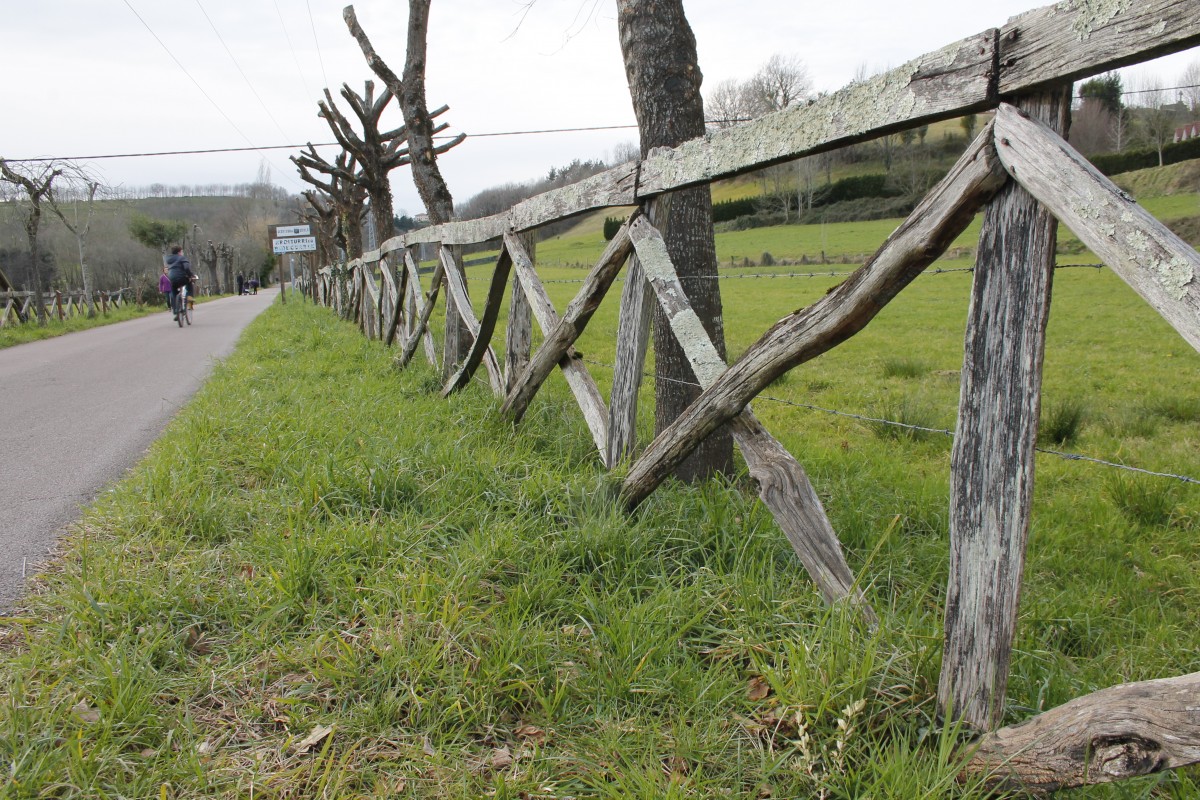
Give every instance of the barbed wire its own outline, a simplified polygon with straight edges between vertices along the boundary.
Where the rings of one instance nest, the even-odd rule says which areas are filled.
[[[728,274],[713,276],[693,276],[688,280],[718,280],[753,279],[849,277],[859,270],[828,270],[800,272],[756,273]],[[923,276],[953,273],[973,273],[976,267],[926,269],[920,274]],[[1055,264],[1054,269],[1090,268],[1098,271],[1106,265],[1100,263],[1082,263],[1080,264]],[[543,279],[542,284],[583,284],[588,279]],[[491,279],[485,276],[468,276],[467,281],[482,281]],[[613,282],[624,282],[624,276],[620,276]],[[482,266],[482,262],[467,266]]]
[[[835,416],[925,433],[938,434],[954,437],[954,431],[948,429],[927,427],[797,402],[765,394],[759,394],[754,398],[793,407],[824,413]],[[1082,461],[1150,476],[1172,479],[1195,485],[1200,485],[1200,479],[1180,474],[1154,471],[1084,455],[1039,447],[1035,447],[1036,452],[1054,456],[1070,461]],[[655,373],[643,371],[642,377],[703,389],[699,383],[660,376]],[[586,363],[614,370],[616,366],[588,358],[581,358]]]

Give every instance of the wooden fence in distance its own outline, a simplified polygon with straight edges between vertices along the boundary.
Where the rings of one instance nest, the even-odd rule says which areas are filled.
[[[34,292],[23,291],[17,292],[0,292],[0,328],[37,321]],[[87,305],[85,293],[81,290],[70,290],[43,294],[47,317],[62,321],[75,316],[86,315]],[[100,313],[107,315],[109,308],[119,308],[130,301],[130,289],[120,289],[115,292],[99,291],[94,293],[93,301]]]
[[[474,340],[466,359],[446,371],[445,395],[463,388],[482,366],[505,415],[518,422],[555,368],[564,374],[605,466],[633,458],[621,491],[626,506],[634,508],[713,430],[728,424],[769,509],[826,600],[851,604],[874,620],[803,466],[759,422],[748,404],[778,376],[849,339],[945,250],[982,208],[984,217],[968,317],[958,425],[952,455],[950,534],[951,560],[939,701],[943,711],[986,733],[969,767],[1045,789],[1105,781],[1200,761],[1200,717],[1195,712],[1200,673],[1096,693],[1012,728],[995,731],[1004,703],[1029,524],[1044,342],[1057,220],[1062,222],[1200,351],[1200,256],[1100,174],[1064,141],[1072,80],[1200,44],[1200,15],[1193,0],[1146,0],[1137,4],[1070,0],[1040,9],[805,105],[720,131],[520,203],[502,215],[428,228],[390,240],[353,263],[321,269],[311,294],[398,350],[397,363],[407,365],[419,349],[435,365],[439,357],[428,323],[440,293],[464,318]],[[669,192],[983,109],[997,112],[951,171],[861,268],[822,299],[776,322],[732,367],[724,363],[687,300],[658,230],[669,217]],[[521,234],[591,209],[637,206],[566,308],[559,314],[546,295]],[[634,423],[653,303],[663,308],[704,392],[687,411],[639,453],[635,452]],[[608,403],[572,347],[624,266],[626,275],[620,309],[615,377]],[[481,315],[475,317],[453,247],[497,240],[502,245]],[[426,291],[410,248],[437,243],[441,257]],[[512,300],[502,364],[490,346],[511,279]],[[542,347],[530,353],[531,317],[545,333]]]

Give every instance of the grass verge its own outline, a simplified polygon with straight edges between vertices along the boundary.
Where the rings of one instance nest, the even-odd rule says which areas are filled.
[[[156,304],[139,305],[130,303],[119,308],[115,308],[104,314],[97,312],[96,316],[77,315],[61,321],[51,317],[43,327],[33,323],[10,325],[0,329],[0,349],[33,341],[41,340],[138,318],[165,310],[163,306]],[[199,298],[198,302],[207,302],[214,299],[219,299],[219,296]]]
[[[97,312],[96,316],[90,318],[85,315],[77,315],[60,321],[52,316],[43,327],[34,322],[16,325],[9,325],[0,329],[0,348],[54,337],[138,318],[163,310],[161,306],[139,305],[130,303],[120,308],[110,310],[106,315]]]

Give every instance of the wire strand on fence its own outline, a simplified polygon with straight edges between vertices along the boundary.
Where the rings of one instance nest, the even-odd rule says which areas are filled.
[[[847,277],[854,274],[858,270],[821,270],[823,271],[731,274],[712,276],[692,276],[687,280],[697,280],[770,279],[777,278],[804,278]],[[972,273],[976,269],[973,267],[925,269],[920,275],[924,276],[954,273]],[[1054,269],[1090,268],[1098,271],[1106,265],[1099,263],[1089,263],[1087,264],[1055,264]],[[587,279],[543,279],[544,284],[583,284]],[[491,280],[485,276],[468,276],[469,281]],[[485,262],[481,261],[467,266],[479,266],[493,261],[489,259]],[[624,276],[619,276],[615,282],[624,282]]]
[[[760,393],[756,398],[785,405],[846,418],[921,432],[946,435],[953,438],[954,434],[952,430],[915,425],[796,402]],[[1151,476],[1178,480],[1185,483],[1200,485],[1200,479],[1180,474],[1154,471],[1083,455],[1039,447],[1035,447],[1036,452],[1054,456],[1070,461],[1082,461]],[[702,389],[701,385],[695,382],[675,379],[643,371],[642,378],[651,378]],[[583,357],[585,363],[610,369],[615,369],[614,365]]]

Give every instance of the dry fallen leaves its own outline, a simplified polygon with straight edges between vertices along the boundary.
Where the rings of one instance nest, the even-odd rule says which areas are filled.
[[[771,691],[768,681],[763,676],[755,676],[749,681],[747,689],[748,695],[748,699],[755,701],[763,700],[770,695]]]
[[[98,708],[92,707],[85,701],[81,701],[71,709],[74,716],[82,722],[90,724],[99,722],[102,717]]]
[[[514,762],[513,755],[507,746],[493,749],[490,761],[490,765],[492,769],[500,770],[510,768]]]
[[[519,727],[514,731],[516,735],[533,743],[539,746],[544,745],[548,734],[543,730],[533,725],[526,724]]]
[[[307,752],[321,742],[333,732],[334,726],[327,726],[317,725],[313,729],[308,736],[307,736],[293,747],[294,754],[299,755]]]

